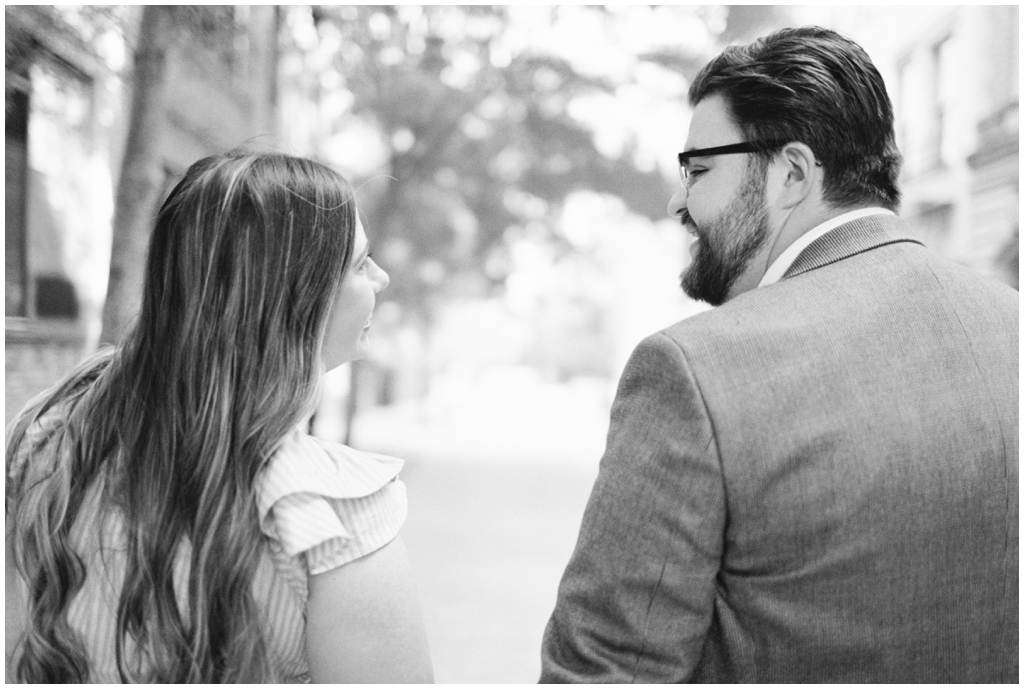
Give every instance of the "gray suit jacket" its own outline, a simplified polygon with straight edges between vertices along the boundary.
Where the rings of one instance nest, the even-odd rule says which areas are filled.
[[[542,681],[597,682],[923,682],[1016,682],[1018,678],[1018,293],[937,256],[912,239],[899,218],[877,216],[849,222],[808,246],[780,283],[757,289],[651,336],[638,345],[622,376],[613,409],[605,456],[544,638]]]

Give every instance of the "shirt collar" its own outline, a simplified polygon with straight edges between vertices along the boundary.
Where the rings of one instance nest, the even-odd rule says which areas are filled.
[[[800,254],[805,249],[813,242],[828,232],[844,224],[857,219],[874,215],[893,215],[892,211],[879,207],[870,207],[852,211],[836,216],[813,228],[801,236],[785,249],[769,267],[766,271],[757,287],[762,287],[778,282]]]

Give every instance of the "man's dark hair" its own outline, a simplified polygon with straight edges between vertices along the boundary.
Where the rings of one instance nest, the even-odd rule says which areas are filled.
[[[832,31],[816,27],[779,30],[748,45],[728,47],[699,72],[688,91],[691,106],[716,93],[724,98],[737,125],[749,141],[781,140],[802,142],[811,148],[824,169],[823,199],[836,206],[877,205],[896,211],[901,196],[897,183],[901,158],[895,142],[893,108],[881,76],[862,47]]]

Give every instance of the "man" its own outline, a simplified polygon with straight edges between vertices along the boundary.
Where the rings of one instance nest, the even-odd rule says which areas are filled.
[[[612,411],[606,451],[544,640],[542,682],[1017,682],[1018,667],[1018,293],[933,254],[915,240],[898,216],[898,161],[891,105],[880,76],[861,47],[829,30],[782,30],[746,47],[728,49],[704,68],[689,89],[694,109],[681,167],[684,184],[668,208],[695,237],[682,287],[693,297],[721,306],[671,326],[640,343],[624,370]]]

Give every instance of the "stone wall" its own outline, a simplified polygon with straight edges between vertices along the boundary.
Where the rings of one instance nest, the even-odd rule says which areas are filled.
[[[70,372],[83,357],[85,337],[83,331],[74,322],[42,321],[8,318],[5,324],[5,433],[11,420],[29,400],[53,385]]]

